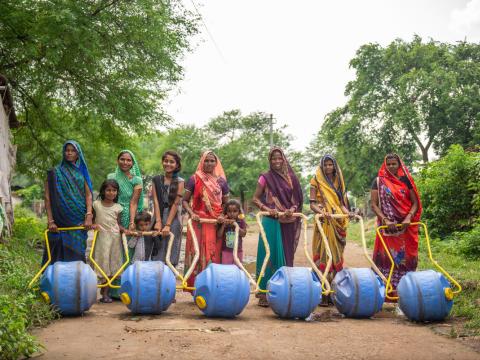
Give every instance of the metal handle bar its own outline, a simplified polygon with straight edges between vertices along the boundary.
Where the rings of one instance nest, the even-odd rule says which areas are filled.
[[[260,282],[264,275],[270,256],[270,250],[268,242],[265,231],[261,222],[261,216],[270,216],[270,212],[266,211],[261,211],[256,214],[256,219],[259,226],[260,233],[260,237],[262,238],[264,245],[266,254],[257,280],[257,285],[256,292],[268,293],[268,290],[260,288]],[[304,221],[304,236],[306,242],[306,227],[307,229],[306,216],[302,213],[292,213],[290,217],[301,217]],[[277,212],[277,216],[284,216],[287,214],[284,212]]]
[[[96,243],[96,235],[94,235],[90,252],[89,257],[90,261],[91,261],[95,268],[99,270],[103,277],[107,278],[107,283],[96,286],[99,287],[104,287],[108,286],[111,288],[120,288],[121,286],[112,284],[113,282],[123,271],[128,265],[130,261],[126,236],[124,233],[121,234],[122,244],[125,254],[125,260],[121,267],[117,271],[110,279],[104,271],[98,264],[94,259],[94,251]]]
[[[360,227],[362,247],[364,255],[367,260],[370,264],[375,273],[380,277],[385,284],[387,284],[387,279],[379,269],[372,259],[368,252],[368,250],[365,237],[365,231],[363,218],[359,215],[355,215],[352,217],[354,217],[359,221]],[[351,216],[348,214],[331,214],[330,216],[333,218],[346,218]],[[322,214],[317,214],[321,217],[327,217]]]
[[[188,287],[187,281],[193,272],[198,262],[200,256],[200,252],[197,238],[192,223],[191,217],[187,222],[187,228],[190,233],[191,234],[195,253],[194,258],[184,277],[178,271],[171,263],[170,258],[173,244],[174,236],[171,232],[167,248],[166,259],[166,264],[178,278],[182,281],[182,286],[178,289],[193,291],[196,289],[193,287]],[[202,221],[207,223],[213,223],[211,220],[217,221],[214,219],[200,219],[209,221]]]
[[[28,285],[29,289],[41,275],[51,262],[52,258],[51,257],[51,252],[49,243],[48,238],[48,233],[51,231],[47,228],[44,232],[44,236],[47,254],[47,260],[45,263],[32,279]],[[57,228],[58,232],[62,231],[66,231],[85,230],[85,226],[76,226],[72,227],[65,227]],[[96,238],[98,231],[94,229],[94,242]],[[103,287],[104,286],[100,286],[96,285],[99,287]]]
[[[453,291],[449,288],[445,289],[445,295],[449,300],[453,299],[454,295],[459,294],[462,290],[461,285],[445,270],[434,260],[432,255],[429,236],[427,227],[425,223],[421,222],[416,222],[408,224],[409,226],[420,225],[423,227],[427,244],[428,254],[430,260],[439,271],[443,274],[455,285],[457,289]],[[391,280],[395,264],[390,252],[384,240],[380,230],[387,229],[389,226],[383,225],[378,227],[377,227],[376,231],[389,259],[391,263],[391,267],[390,269],[386,287],[390,289],[386,294],[386,298],[392,300],[397,300],[400,298],[397,296],[391,296],[387,294],[392,291]],[[395,227],[403,227],[403,224],[396,224]]]
[[[307,250],[307,243],[305,240],[304,248],[305,254],[313,269],[321,281],[322,290],[322,294],[327,295],[334,292],[331,289],[330,283],[327,278],[327,274],[329,273],[332,263],[332,258],[333,258],[329,244],[321,224],[320,219],[323,216],[320,214],[316,214],[314,218],[316,226],[319,230],[322,240],[325,246],[328,260],[325,269],[323,273],[320,271]]]

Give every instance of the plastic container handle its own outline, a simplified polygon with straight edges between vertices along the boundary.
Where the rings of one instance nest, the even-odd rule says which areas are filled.
[[[457,289],[453,291],[449,288],[445,289],[446,295],[448,297],[453,296],[460,293],[462,289],[461,285],[445,270],[433,259],[428,231],[426,224],[422,222],[416,222],[408,224],[410,226],[419,225],[423,227],[425,234],[429,258],[436,268],[450,280],[454,284]],[[397,300],[400,298],[398,296],[394,297],[387,294],[392,291],[391,279],[395,265],[394,261],[388,248],[383,238],[382,234],[380,230],[387,229],[389,226],[384,225],[377,227],[376,232],[389,259],[391,263],[391,266],[387,280],[386,288],[390,290],[386,292],[386,298],[392,300]],[[396,224],[396,227],[402,227],[402,224]]]
[[[33,278],[28,285],[29,289],[41,275],[51,262],[51,252],[49,244],[48,237],[49,229],[44,230],[44,236],[47,253],[47,258],[48,258],[46,262],[36,274]],[[85,226],[77,226],[73,227],[64,227],[58,228],[58,231],[70,231],[81,230],[85,230]],[[96,236],[94,233],[94,237]]]

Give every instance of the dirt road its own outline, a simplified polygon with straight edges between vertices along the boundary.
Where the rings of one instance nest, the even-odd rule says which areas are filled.
[[[276,317],[270,309],[257,307],[256,299],[252,296],[247,307],[237,319],[208,319],[193,304],[190,294],[177,292],[177,301],[164,314],[156,316],[133,316],[124,305],[118,302],[111,304],[96,304],[85,316],[78,318],[65,318],[35,332],[46,349],[41,359],[210,359],[357,359],[430,359],[434,360],[451,359],[480,359],[480,353],[460,341],[436,334],[431,326],[414,324],[390,311],[383,311],[370,320],[357,320],[342,318],[334,308],[317,308],[317,320],[309,322],[297,320],[282,320]],[[359,267],[367,265],[360,247],[349,241],[346,252],[346,266]],[[254,260],[257,243],[257,234],[252,230],[244,241],[244,252],[249,260]],[[434,325],[436,332],[448,334],[453,325],[452,320]],[[307,265],[300,245],[296,255],[296,266]],[[253,264],[247,267],[253,269]]]

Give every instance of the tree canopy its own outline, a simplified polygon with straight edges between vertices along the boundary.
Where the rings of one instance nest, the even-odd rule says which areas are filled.
[[[346,104],[328,114],[317,136],[311,144],[310,149],[333,152],[345,169],[345,174],[351,190],[358,194],[368,187],[386,153],[394,151],[399,153],[409,165],[419,158],[426,163],[432,150],[439,155],[443,155],[451,144],[459,144],[465,147],[471,146],[480,141],[480,45],[464,42],[449,44],[432,41],[424,42],[416,35],[411,42],[396,40],[384,48],[376,43],[361,46],[349,64],[356,72],[355,79],[347,84],[345,92],[348,99]]]
[[[202,152],[209,149],[214,150],[221,160],[233,195],[243,199],[251,197],[255,189],[259,174],[268,170],[268,159],[270,132],[267,113],[257,112],[243,116],[240,110],[226,111],[212,119],[204,127],[196,127],[191,125],[174,127],[163,133],[157,133],[137,140],[134,148],[141,166],[144,173],[152,175],[162,172],[161,157],[164,151],[172,149],[178,152],[182,157],[182,176],[187,178],[195,172]],[[291,138],[283,132],[284,128],[280,127],[274,130],[273,135],[274,144],[284,148],[299,176],[301,171],[301,154],[290,149]]]
[[[20,0],[3,2],[0,14],[0,72],[8,78],[13,91],[21,126],[14,134],[18,149],[18,171],[35,175],[58,161],[58,144],[69,138],[75,138],[87,145],[87,153],[97,147],[113,146],[119,149],[132,134],[146,133],[157,125],[166,123],[169,119],[162,109],[162,103],[168,90],[181,78],[183,70],[179,62],[185,52],[189,50],[189,38],[197,32],[196,24],[197,18],[183,8],[180,1],[139,0],[135,1],[101,0],[77,1],[64,0],[52,1]]]

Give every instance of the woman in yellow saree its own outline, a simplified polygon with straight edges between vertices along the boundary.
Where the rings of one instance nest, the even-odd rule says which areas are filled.
[[[348,218],[332,218],[331,214],[349,214],[349,206],[343,176],[341,170],[333,156],[329,155],[325,155],[321,159],[319,167],[317,168],[315,176],[310,180],[310,207],[313,212],[323,215],[322,226],[332,252],[332,266],[328,275],[329,280],[332,280],[336,273],[343,269],[343,254],[346,243],[346,231],[348,224]],[[313,249],[313,259],[321,271],[325,270],[327,261],[326,250],[321,238],[318,228],[315,225],[312,245]]]

